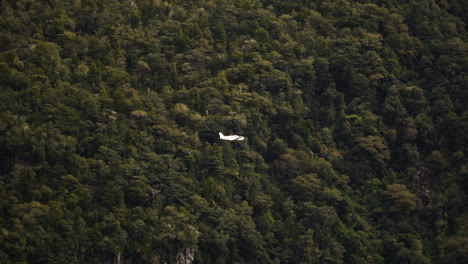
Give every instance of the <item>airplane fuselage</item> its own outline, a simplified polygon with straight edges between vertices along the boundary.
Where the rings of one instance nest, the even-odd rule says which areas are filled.
[[[224,133],[219,132],[219,135],[220,139],[224,140],[233,141],[240,141],[245,139],[245,137],[237,135],[230,135],[226,136],[222,134]]]

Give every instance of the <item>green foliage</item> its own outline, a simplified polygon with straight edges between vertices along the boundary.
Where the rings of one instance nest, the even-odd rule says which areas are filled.
[[[466,193],[468,125],[466,75],[466,6],[460,1],[379,2],[359,1],[223,1],[140,0],[132,1],[43,1],[2,1],[0,7],[0,263],[449,263],[467,263]],[[218,140],[218,131],[246,136],[245,141],[229,142]]]

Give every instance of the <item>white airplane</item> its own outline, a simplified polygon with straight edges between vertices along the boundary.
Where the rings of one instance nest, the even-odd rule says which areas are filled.
[[[226,136],[222,134],[224,133],[219,132],[219,135],[220,139],[224,140],[233,141],[240,141],[246,139],[242,136],[236,135],[232,135]]]

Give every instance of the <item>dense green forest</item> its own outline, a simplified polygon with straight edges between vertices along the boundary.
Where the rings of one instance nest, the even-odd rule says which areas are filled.
[[[468,263],[468,74],[468,4],[466,0],[381,0],[377,1],[319,0],[2,0],[0,4],[0,263],[298,263],[391,264]],[[219,140],[218,133],[245,135],[246,140],[232,142]]]

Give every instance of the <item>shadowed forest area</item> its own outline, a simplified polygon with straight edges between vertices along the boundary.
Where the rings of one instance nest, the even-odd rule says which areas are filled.
[[[468,264],[468,215],[467,206],[468,176],[468,51],[467,36],[468,4],[465,0],[376,1],[318,0],[192,0],[0,0],[0,263],[121,263],[216,264],[221,263],[400,264]],[[245,141],[221,141],[217,133],[244,135]]]

